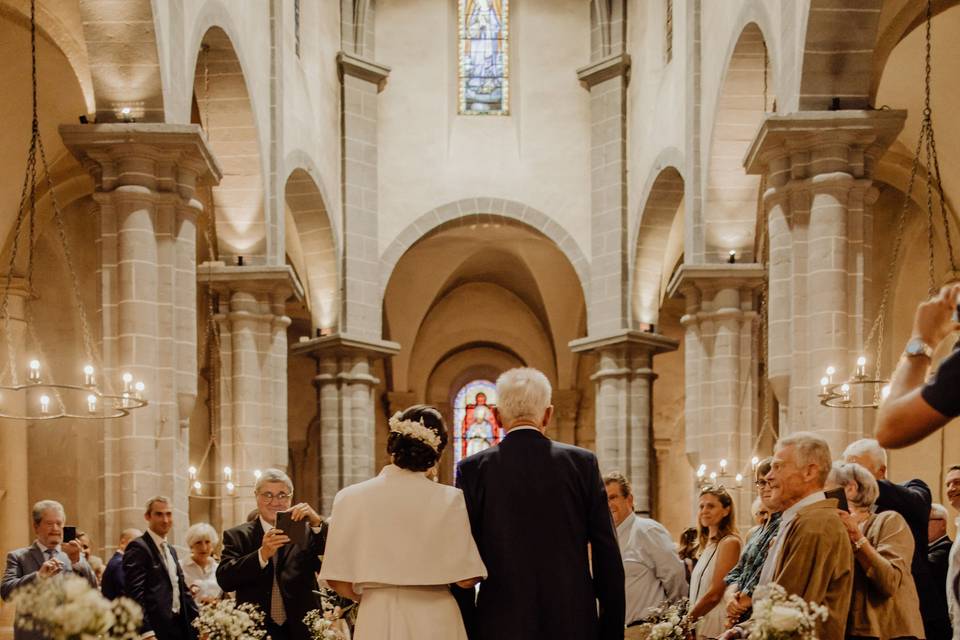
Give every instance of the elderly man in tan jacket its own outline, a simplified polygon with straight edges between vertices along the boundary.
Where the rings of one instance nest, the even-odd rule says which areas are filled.
[[[822,640],[841,640],[844,636],[851,599],[853,576],[853,553],[846,530],[837,514],[838,500],[826,498],[823,490],[832,462],[829,446],[821,437],[809,432],[799,432],[778,440],[775,450],[771,470],[766,477],[771,491],[770,507],[782,512],[780,531],[769,552],[761,572],[760,585],[774,582],[780,585],[790,594],[796,594],[805,600],[827,606],[829,618],[820,625],[818,636]]]

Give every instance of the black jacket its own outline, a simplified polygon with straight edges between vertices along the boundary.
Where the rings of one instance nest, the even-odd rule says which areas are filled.
[[[104,597],[112,600],[124,595],[124,590],[123,555],[119,552],[115,552],[108,561],[101,577],[101,592]]]
[[[259,607],[269,619],[275,560],[279,563],[279,581],[291,640],[310,640],[309,632],[302,621],[307,612],[319,606],[313,592],[318,589],[316,574],[321,568],[320,558],[324,552],[327,530],[325,522],[317,535],[310,530],[306,548],[291,544],[280,548],[275,556],[261,569],[258,552],[265,533],[258,518],[250,522],[245,523],[224,532],[222,557],[216,571],[217,582],[225,592],[235,591],[238,603],[251,602]]]
[[[930,622],[927,640],[949,640],[952,636],[952,628],[948,610],[946,584],[949,565],[949,555],[952,543],[947,535],[930,544],[928,550],[928,558],[932,583],[931,596],[935,601],[928,609],[933,617]]]
[[[878,481],[879,495],[876,504],[878,512],[895,511],[904,517],[914,537],[915,547],[911,565],[911,570],[919,596],[921,613],[927,638],[932,640],[936,637],[930,621],[935,618],[935,597],[927,555],[928,551],[928,523],[932,501],[930,489],[926,483],[918,479],[914,479],[899,485],[887,479]]]
[[[455,590],[471,640],[622,640],[624,633],[625,601],[623,564],[596,456],[585,449],[553,442],[537,430],[522,430],[510,432],[500,444],[462,460],[458,466],[457,483],[464,493],[473,534],[489,573],[474,604],[473,590]]]
[[[197,606],[186,585],[176,552],[173,547],[168,546],[175,562],[180,594],[180,611],[176,616],[171,612],[172,590],[166,567],[160,555],[160,551],[148,532],[131,541],[125,549],[122,559],[125,594],[139,604],[143,610],[142,634],[152,630],[159,640],[185,638],[197,638],[197,631],[190,625],[198,614]]]

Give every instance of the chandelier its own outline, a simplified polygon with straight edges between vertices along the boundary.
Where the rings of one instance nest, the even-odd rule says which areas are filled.
[[[891,290],[902,245],[912,192],[921,164],[921,153],[925,154],[927,161],[925,173],[928,258],[928,285],[931,296],[936,292],[934,253],[934,196],[937,198],[944,228],[949,264],[954,279],[959,275],[953,249],[949,220],[941,178],[932,120],[931,93],[931,40],[932,0],[926,1],[925,37],[924,105],[920,131],[898,221],[893,249],[878,310],[864,345],[864,353],[858,357],[848,379],[836,380],[837,368],[829,365],[820,381],[819,399],[821,405],[833,408],[850,409],[877,408],[889,393],[889,380],[881,375],[884,323]],[[873,372],[867,372],[868,359],[865,354],[874,354]]]
[[[144,395],[145,386],[128,372],[121,374],[121,392],[114,392],[106,378],[98,379],[95,365],[98,361],[66,233],[63,214],[57,202],[39,128],[38,105],[38,87],[35,0],[30,1],[31,64],[32,68],[32,127],[25,174],[14,229],[3,294],[0,300],[0,315],[7,347],[7,360],[0,376],[0,418],[24,420],[83,419],[102,419],[119,418],[147,405]],[[37,177],[44,179],[51,202],[55,227],[72,288],[73,300],[79,316],[86,359],[85,365],[77,367],[76,373],[83,383],[69,384],[54,380],[51,366],[47,375],[42,374],[41,365],[44,355],[36,330],[32,308],[34,264],[37,241]],[[15,295],[23,300],[24,335],[16,335],[12,325],[21,319],[11,318],[11,298]],[[25,270],[18,270],[21,242],[25,243]],[[23,286],[17,285],[19,293],[13,294],[15,272],[22,278]],[[18,369],[23,366],[21,359],[28,361],[25,368],[25,379],[20,377]],[[23,352],[18,352],[19,342],[23,342]]]

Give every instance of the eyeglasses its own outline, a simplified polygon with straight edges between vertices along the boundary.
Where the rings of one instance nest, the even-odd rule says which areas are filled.
[[[768,486],[769,482],[765,480],[759,480],[755,482],[755,486],[759,488],[762,488]]]
[[[287,493],[283,492],[276,494],[268,491],[259,493],[258,496],[268,503],[272,502],[275,500],[279,502],[284,502],[292,498],[293,493]]]

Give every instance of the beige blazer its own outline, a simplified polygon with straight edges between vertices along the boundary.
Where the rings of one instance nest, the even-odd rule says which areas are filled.
[[[853,593],[848,624],[848,635],[853,636],[877,638],[881,640],[906,637],[924,638],[924,629],[919,607],[919,599],[911,571],[911,564],[915,543],[911,532],[904,518],[896,512],[890,511],[869,516],[862,526],[865,536],[881,557],[878,563],[865,570],[858,561],[855,567]]]
[[[825,499],[803,507],[781,535],[786,535],[772,581],[778,583],[790,594],[796,594],[805,600],[827,606],[829,613],[828,620],[820,625],[817,636],[822,640],[843,640],[849,611],[853,578],[853,555],[850,541],[845,528],[836,513],[837,499]]]

